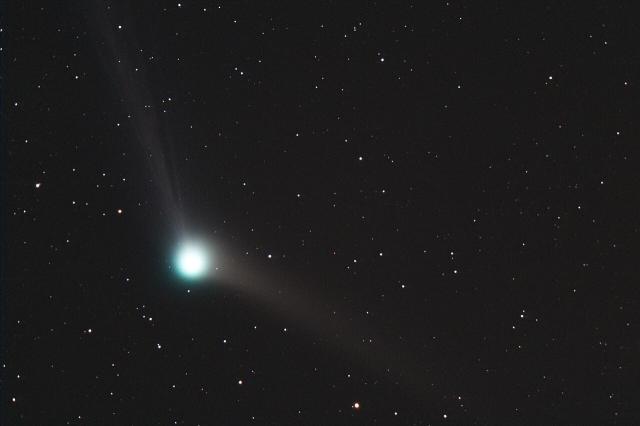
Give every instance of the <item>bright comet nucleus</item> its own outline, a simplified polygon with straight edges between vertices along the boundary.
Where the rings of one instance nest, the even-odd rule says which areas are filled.
[[[195,279],[203,277],[206,273],[209,267],[209,257],[208,250],[200,244],[194,243],[184,243],[179,248],[176,255],[176,264],[178,272],[183,276],[190,279]]]

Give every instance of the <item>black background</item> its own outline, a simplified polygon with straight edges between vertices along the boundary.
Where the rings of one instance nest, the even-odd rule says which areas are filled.
[[[531,424],[637,424],[640,420],[638,246],[640,169],[637,163],[640,59],[638,22],[631,2],[285,2],[213,1],[53,2],[35,0],[4,5],[2,21],[3,127],[6,140],[6,240],[3,302],[2,403],[6,425],[146,425]],[[180,282],[171,271],[172,215],[162,198],[167,189],[153,174],[137,134],[148,130],[126,115],[139,115],[146,104],[162,139],[153,142],[166,156],[180,214],[210,233],[224,235],[271,269],[306,277],[312,294],[327,297],[327,316],[340,305],[345,319],[334,327],[348,335],[364,322],[385,341],[331,341],[232,291]],[[418,373],[403,365],[409,386],[382,369],[365,367],[368,352],[405,353],[424,369]],[[129,73],[138,67],[128,86],[116,71],[116,62]]]

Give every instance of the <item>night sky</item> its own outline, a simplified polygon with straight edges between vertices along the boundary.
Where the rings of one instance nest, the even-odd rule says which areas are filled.
[[[640,26],[632,2],[309,1],[28,1],[7,2],[1,9],[3,184],[2,335],[2,425],[640,425],[640,183],[639,142]],[[204,273],[181,271],[179,248],[200,243]]]

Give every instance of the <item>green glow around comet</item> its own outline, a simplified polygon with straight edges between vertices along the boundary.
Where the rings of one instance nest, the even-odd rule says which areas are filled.
[[[188,242],[181,245],[176,253],[175,260],[176,269],[181,276],[187,279],[194,280],[204,277],[208,271],[210,262],[208,250],[203,245],[191,242]]]

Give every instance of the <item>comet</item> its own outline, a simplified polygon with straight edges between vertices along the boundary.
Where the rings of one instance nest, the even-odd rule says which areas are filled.
[[[202,243],[187,241],[179,246],[175,256],[175,265],[178,273],[183,277],[190,280],[196,280],[205,277],[209,270],[210,266],[210,251]]]

